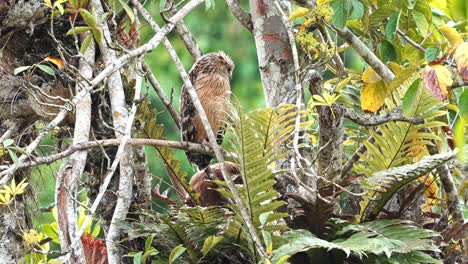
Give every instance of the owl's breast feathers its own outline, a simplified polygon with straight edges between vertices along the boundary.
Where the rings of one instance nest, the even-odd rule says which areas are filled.
[[[227,64],[224,61],[226,54],[220,57],[219,53],[211,53],[201,58],[194,66],[189,73],[190,79],[194,87],[206,114],[210,125],[217,139],[218,144],[221,144],[223,137],[229,110],[231,89],[230,88],[230,73],[226,71]],[[208,142],[208,140],[203,124],[193,104],[189,94],[185,85],[182,89],[180,109],[181,107],[181,129],[183,141],[198,143],[203,143]],[[203,169],[208,166],[212,158],[210,155],[186,152],[188,159],[193,163],[198,165],[199,169]]]

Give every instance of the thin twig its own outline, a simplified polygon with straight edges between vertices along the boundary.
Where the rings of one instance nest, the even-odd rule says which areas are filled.
[[[180,116],[179,114],[173,105],[171,101],[167,96],[161,86],[158,80],[145,63],[143,63],[143,69],[147,74],[148,79],[150,82],[153,88],[163,103],[169,113],[173,119],[177,127],[180,128]]]
[[[406,41],[413,46],[424,53],[426,50],[420,45],[407,36],[406,34],[399,29],[397,29],[397,33]]]

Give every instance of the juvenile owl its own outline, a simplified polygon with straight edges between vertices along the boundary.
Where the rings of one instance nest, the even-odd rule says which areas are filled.
[[[230,81],[234,67],[233,61],[223,51],[208,53],[197,60],[190,71],[189,76],[207,116],[211,127],[217,139],[217,143],[221,144],[224,135],[225,125],[227,118],[227,112],[230,102],[230,93],[231,95]],[[182,89],[180,103],[182,141],[202,144],[208,142],[208,138],[205,132],[203,125],[197,112],[193,104],[185,84]],[[190,162],[198,166],[199,170],[205,169],[210,163],[212,156],[197,153],[185,152]]]

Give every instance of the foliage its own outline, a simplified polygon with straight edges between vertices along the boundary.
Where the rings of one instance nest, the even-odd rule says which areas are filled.
[[[359,258],[368,260],[377,258],[392,263],[402,258],[416,259],[418,257],[428,263],[443,263],[431,257],[422,251],[438,251],[437,247],[433,246],[432,238],[438,235],[435,232],[417,227],[409,222],[398,220],[377,220],[370,222],[359,224],[351,224],[341,220],[336,220],[341,227],[333,241],[328,241],[318,238],[306,230],[294,230],[283,236],[286,242],[277,249],[273,251],[272,263],[276,263],[281,259],[299,252],[308,251],[312,249],[323,249],[330,252],[330,255],[340,255],[338,251],[344,252],[347,257],[353,255]],[[379,263],[373,261],[365,262],[366,263]],[[320,261],[327,261],[324,258]]]

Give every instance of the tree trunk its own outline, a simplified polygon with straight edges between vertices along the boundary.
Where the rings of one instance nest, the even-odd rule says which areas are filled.
[[[250,0],[250,4],[253,24],[253,33],[256,45],[261,77],[263,85],[265,99],[267,106],[274,107],[284,102],[291,103],[295,103],[296,96],[293,59],[288,34],[280,14],[272,0]]]

